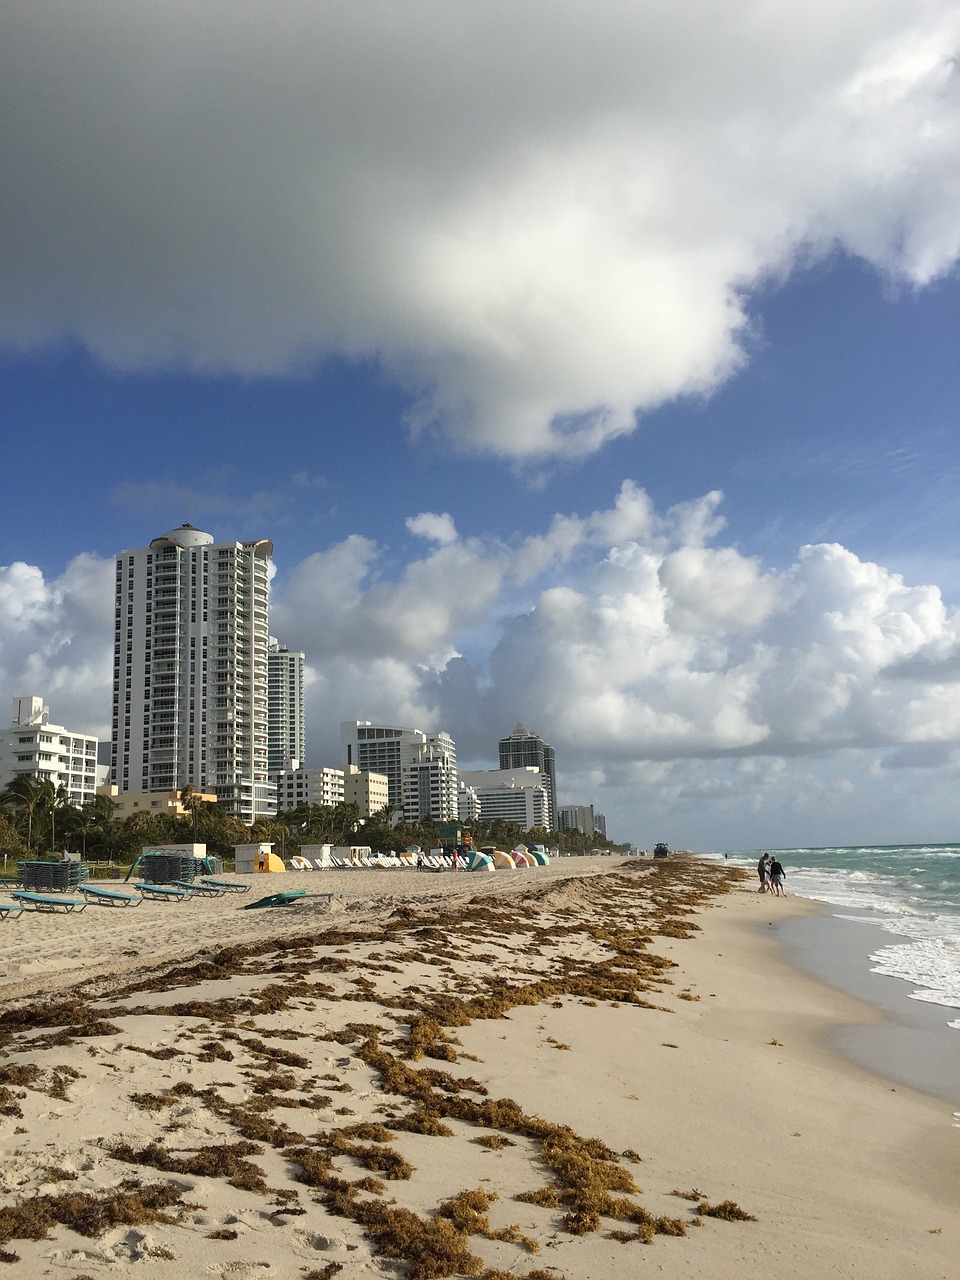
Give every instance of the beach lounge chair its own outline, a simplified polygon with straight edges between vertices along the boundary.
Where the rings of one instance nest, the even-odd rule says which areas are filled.
[[[143,900],[139,894],[124,893],[84,884],[79,886],[81,892],[87,899],[95,904],[111,907],[123,907],[139,905]]]
[[[23,914],[23,907],[16,904],[2,903],[0,906],[0,920],[14,919]]]
[[[321,858],[310,858],[304,860],[312,865],[313,870],[318,871],[328,870],[331,864],[323,861]]]
[[[179,880],[175,880],[171,882],[172,887],[179,888],[198,895],[209,897],[222,897],[226,891],[221,887],[213,884],[204,882],[198,883]]]
[[[172,886],[159,885],[148,883],[137,883],[134,887],[146,898],[163,901],[182,901],[190,899],[195,896],[191,890]]]
[[[57,911],[71,912],[75,910],[82,911],[87,904],[85,900],[80,900],[37,894],[25,891],[12,893],[13,898],[24,907],[31,910],[52,912]]]
[[[291,856],[290,863],[291,870],[298,871],[310,871],[313,869],[308,859],[298,856]]]
[[[251,885],[245,883],[224,881],[210,877],[201,877],[200,884],[207,885],[223,890],[224,892],[245,893],[250,890]]]

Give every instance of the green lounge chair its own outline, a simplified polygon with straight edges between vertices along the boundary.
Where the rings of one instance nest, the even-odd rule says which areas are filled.
[[[221,889],[225,892],[242,893],[249,892],[251,885],[242,883],[225,881],[210,877],[201,877],[199,883]]]
[[[195,896],[190,890],[167,885],[159,885],[143,882],[133,885],[143,897],[163,901],[182,901],[190,899]]]
[[[301,889],[277,893],[248,904],[244,905],[242,909],[254,909],[262,907],[287,906],[298,901],[305,896],[306,890]]]
[[[87,905],[86,901],[38,894],[24,891],[12,893],[12,897],[23,906],[31,910],[51,912],[58,911],[70,912],[75,910],[82,911]]]
[[[16,904],[0,903],[0,919],[4,920],[16,918],[23,914],[23,907]]]
[[[123,907],[139,905],[142,901],[141,895],[137,894],[122,893],[90,885],[84,884],[79,886],[81,893],[94,904],[112,907]]]
[[[222,897],[225,891],[223,889],[207,883],[197,883],[180,880],[173,880],[171,883],[172,887],[182,889],[201,896],[212,897]]]

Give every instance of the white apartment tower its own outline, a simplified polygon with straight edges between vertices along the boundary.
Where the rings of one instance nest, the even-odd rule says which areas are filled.
[[[300,768],[305,758],[304,682],[305,655],[302,651],[290,651],[270,636],[267,657],[268,687],[268,771],[272,775],[280,771]]]
[[[78,805],[92,799],[97,792],[97,737],[50,723],[48,708],[40,696],[14,697],[10,728],[0,741],[0,788],[22,775],[51,784],[56,791],[62,786],[71,803]]]
[[[389,802],[393,811],[401,811],[407,821],[426,819],[445,822],[455,820],[458,816],[456,747],[452,738],[445,732],[429,735],[422,730],[378,725],[366,721],[341,723],[341,742],[345,773],[352,767],[385,775],[388,781]]]
[[[111,779],[121,792],[169,792],[190,784],[202,793],[214,793],[225,811],[247,823],[275,813],[275,792],[268,780],[268,566],[273,547],[270,541],[216,543],[212,535],[187,525],[154,539],[148,547],[122,551],[116,559],[114,686]]]

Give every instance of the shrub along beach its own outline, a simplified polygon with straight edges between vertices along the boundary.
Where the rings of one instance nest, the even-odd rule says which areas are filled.
[[[0,1199],[0,1254],[14,1276],[101,1277],[142,1262],[151,1276],[364,1277],[520,1276],[599,1280],[651,1271],[672,1278],[953,1277],[960,1237],[960,1134],[949,1106],[849,1064],[826,1046],[839,1023],[876,1023],[881,1014],[786,965],[769,928],[770,913],[817,913],[815,903],[757,895],[755,875],[687,856],[663,860],[580,859],[487,876],[365,872],[257,875],[256,893],[305,888],[296,906],[250,912],[234,896],[61,916],[27,915],[4,924],[0,1058],[3,1187]]]

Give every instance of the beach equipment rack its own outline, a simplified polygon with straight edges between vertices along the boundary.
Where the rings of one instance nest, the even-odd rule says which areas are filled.
[[[76,889],[90,877],[88,863],[76,861],[57,861],[30,860],[18,862],[18,876],[25,890],[38,893],[65,892]]]
[[[206,871],[207,860],[189,855],[173,853],[165,854],[152,853],[142,855],[137,864],[141,880],[148,883],[162,885],[174,885],[180,882],[192,883],[195,879]]]

